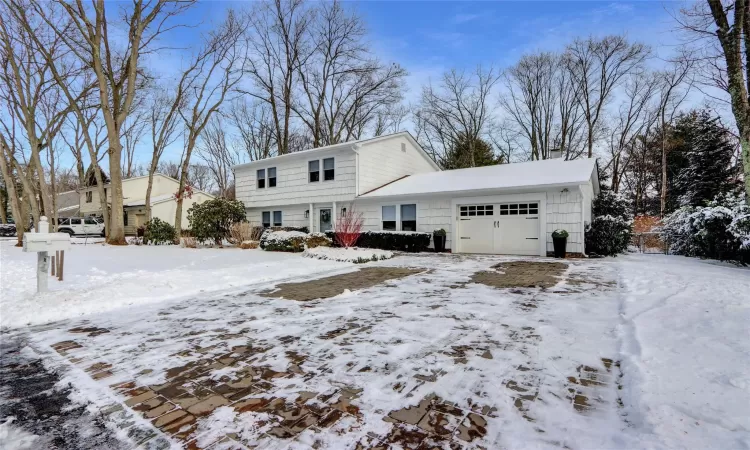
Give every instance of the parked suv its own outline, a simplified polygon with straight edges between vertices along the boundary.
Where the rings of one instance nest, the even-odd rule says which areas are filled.
[[[58,232],[63,232],[67,233],[71,236],[80,235],[95,235],[104,236],[104,224],[99,222],[93,217],[87,217],[83,218],[77,217],[60,219],[58,227]]]

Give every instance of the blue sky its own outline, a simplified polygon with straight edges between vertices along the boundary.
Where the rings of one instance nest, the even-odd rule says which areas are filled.
[[[437,81],[443,72],[453,68],[470,70],[480,64],[501,70],[515,63],[523,54],[538,51],[560,51],[576,37],[599,36],[610,34],[624,34],[652,47],[657,56],[649,63],[657,69],[663,63],[662,58],[669,58],[681,40],[673,16],[685,2],[641,1],[632,2],[588,1],[525,1],[464,2],[454,1],[348,1],[345,5],[356,10],[363,18],[368,29],[368,41],[371,49],[383,62],[398,63],[408,71],[405,103],[417,103],[420,92],[420,87],[431,80]],[[199,34],[222,20],[228,8],[245,8],[253,6],[250,1],[202,1],[180,19],[197,27],[181,29],[170,34],[168,45],[185,48],[197,45]],[[175,51],[148,61],[149,68],[164,77],[175,76],[182,62],[181,52]],[[164,159],[180,159],[181,148],[174,146],[167,151]]]
[[[410,72],[408,100],[416,99],[420,85],[430,79],[434,79],[450,68],[474,68],[477,64],[492,65],[501,69],[513,64],[524,53],[539,50],[559,50],[577,36],[599,35],[624,33],[631,38],[652,46],[660,57],[668,57],[679,42],[676,24],[670,13],[677,11],[684,2],[640,1],[636,2],[560,1],[507,1],[485,2],[433,1],[349,1],[346,5],[357,10],[364,19],[369,31],[369,43],[374,52],[385,61],[399,63]],[[201,3],[189,13],[188,21],[209,23],[222,17],[228,7],[249,7],[251,2],[207,1]],[[180,38],[190,42],[195,30],[180,31]],[[657,59],[653,64],[661,64]]]

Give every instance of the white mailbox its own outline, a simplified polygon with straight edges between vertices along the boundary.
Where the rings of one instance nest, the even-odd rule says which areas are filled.
[[[65,250],[70,249],[70,236],[66,233],[25,233],[23,237],[23,252],[45,252]]]
[[[25,233],[23,237],[23,252],[36,252],[38,256],[37,260],[37,292],[43,292],[47,291],[47,272],[49,268],[49,259],[48,252],[53,251],[63,251],[70,248],[70,236],[66,233],[49,233],[49,224],[46,217],[42,216],[39,221],[38,230],[43,232],[33,232]]]

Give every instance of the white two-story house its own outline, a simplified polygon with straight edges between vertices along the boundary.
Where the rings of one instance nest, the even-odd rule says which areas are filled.
[[[552,250],[551,232],[557,229],[569,231],[568,253],[584,253],[584,228],[591,219],[591,203],[599,188],[598,173],[595,160],[590,159],[571,161],[557,159],[446,171],[442,171],[407,131],[385,136],[312,149],[235,166],[236,196],[245,204],[249,221],[268,226],[306,226],[312,231],[332,230],[338,216],[351,207],[363,214],[365,230],[408,231],[432,232],[441,228],[447,231],[447,245],[453,252],[532,255],[545,255]]]

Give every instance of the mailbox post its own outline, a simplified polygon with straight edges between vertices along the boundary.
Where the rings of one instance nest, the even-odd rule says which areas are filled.
[[[48,252],[53,251],[65,250],[70,248],[70,236],[66,233],[49,233],[49,224],[46,216],[41,216],[37,232],[33,232],[25,233],[23,239],[23,252],[35,252],[38,254],[37,267],[37,293],[47,292],[47,279],[49,267],[49,257]]]

